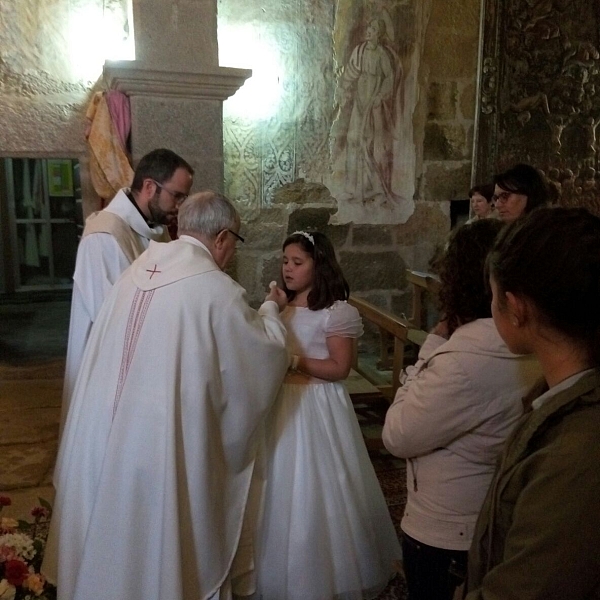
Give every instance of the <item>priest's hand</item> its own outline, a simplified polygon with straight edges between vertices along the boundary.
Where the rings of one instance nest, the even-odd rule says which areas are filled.
[[[284,290],[278,287],[276,282],[272,281],[269,286],[269,292],[266,297],[264,301],[274,301],[278,306],[280,311],[286,307],[288,303],[287,296]]]

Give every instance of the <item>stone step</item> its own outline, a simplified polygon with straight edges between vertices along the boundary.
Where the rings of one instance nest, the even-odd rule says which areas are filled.
[[[63,378],[57,378],[53,379],[23,380],[6,380],[0,381],[0,411],[17,410],[44,408],[60,408],[63,382]]]
[[[0,494],[6,491],[51,485],[53,469],[56,458],[58,442],[54,439],[43,442],[38,442],[30,444],[0,445]]]
[[[4,363],[0,363],[0,381],[19,380],[25,380],[30,379],[34,380],[63,378],[65,367],[65,360],[61,358],[33,364],[25,364],[15,365]]]
[[[24,502],[29,503],[34,488],[41,487],[45,488],[51,484],[51,478],[57,451],[63,380],[59,377],[52,379],[17,379],[0,381],[0,492],[23,490],[27,497]]]
[[[0,448],[13,445],[30,444],[35,444],[57,439],[60,417],[60,407],[39,408],[35,407],[18,410],[0,410]]]

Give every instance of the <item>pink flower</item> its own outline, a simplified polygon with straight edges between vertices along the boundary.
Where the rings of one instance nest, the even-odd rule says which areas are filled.
[[[17,555],[14,548],[11,546],[3,544],[0,544],[0,563],[2,563],[14,559]]]
[[[10,506],[12,503],[10,497],[4,496],[0,496],[0,506]]]
[[[48,518],[49,514],[49,510],[44,507],[40,506],[36,506],[31,510],[30,514],[37,519],[46,518]]]
[[[4,575],[8,583],[17,587],[22,585],[24,580],[28,577],[29,573],[27,565],[22,561],[18,559],[11,559],[5,563],[5,571]]]

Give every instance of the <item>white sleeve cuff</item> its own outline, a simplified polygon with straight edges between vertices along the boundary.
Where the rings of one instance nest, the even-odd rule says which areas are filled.
[[[258,313],[262,316],[270,316],[279,317],[279,308],[276,302],[272,300],[268,300],[263,303],[258,310]]]

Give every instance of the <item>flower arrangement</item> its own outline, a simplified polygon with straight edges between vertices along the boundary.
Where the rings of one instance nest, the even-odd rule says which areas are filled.
[[[31,512],[34,522],[24,521],[18,521],[14,519],[0,516],[0,600],[54,600],[56,596],[56,589],[46,582],[45,578],[40,572],[44,546],[48,530],[51,512],[51,506],[44,500],[39,498],[40,505],[33,508]],[[6,496],[0,496],[0,513],[4,507],[11,505],[11,499]]]

